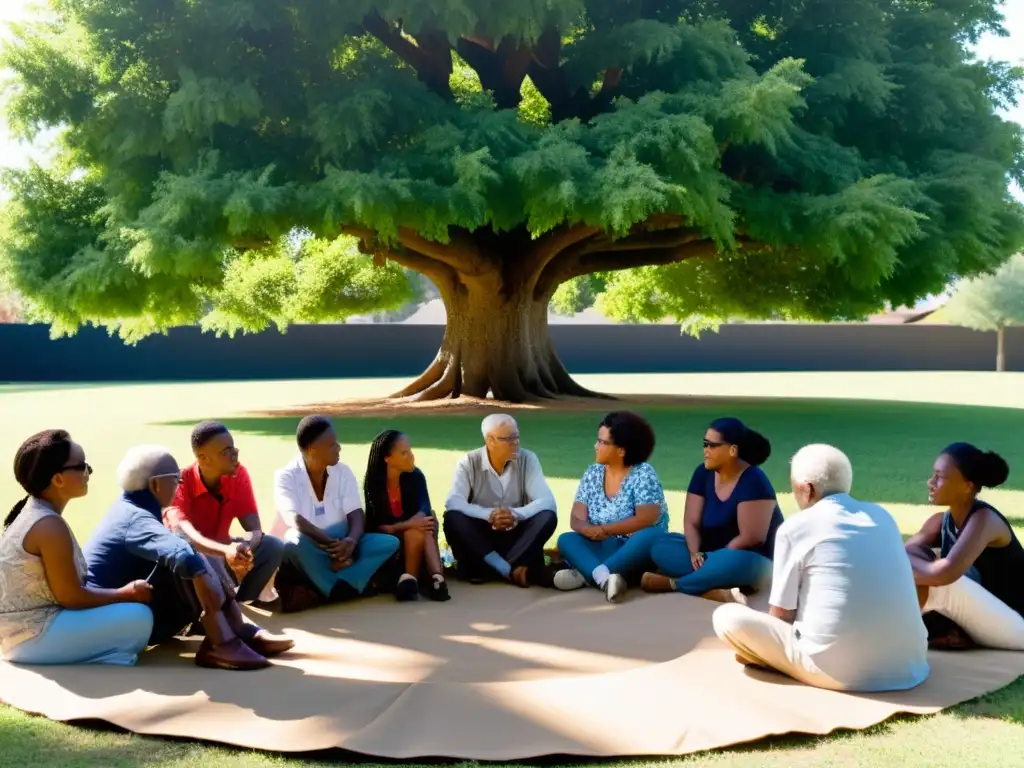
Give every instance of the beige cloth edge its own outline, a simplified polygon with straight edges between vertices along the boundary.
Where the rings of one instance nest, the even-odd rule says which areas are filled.
[[[1024,672],[1024,653],[985,651],[931,653],[931,678],[915,690],[890,694],[859,695],[814,689],[774,674],[743,669],[713,631],[710,618],[716,604],[685,596],[631,593],[624,604],[611,606],[592,588],[566,594],[501,586],[471,587],[456,584],[451,603],[399,605],[383,598],[301,614],[256,618],[269,627],[295,632],[297,648],[268,671],[224,672],[197,669],[188,657],[199,645],[194,639],[147,652],[139,667],[21,667],[0,663],[0,700],[19,709],[60,721],[98,719],[139,734],[182,737],[284,753],[340,748],[373,757],[514,760],[561,754],[591,757],[678,755],[730,746],[788,733],[825,735],[839,729],[862,729],[901,713],[929,714],[1008,685]]]

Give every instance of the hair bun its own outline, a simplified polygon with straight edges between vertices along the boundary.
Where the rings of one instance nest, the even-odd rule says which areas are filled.
[[[759,466],[765,462],[771,455],[771,445],[769,440],[765,436],[758,432],[748,428],[743,443],[741,447],[740,456],[743,460],[752,465]]]
[[[984,487],[993,488],[997,487],[1005,483],[1009,475],[1009,468],[1008,464],[1003,457],[994,452],[990,451],[984,453],[979,464],[979,481]]]

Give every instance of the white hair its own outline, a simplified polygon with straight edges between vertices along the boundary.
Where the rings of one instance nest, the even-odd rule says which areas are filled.
[[[838,493],[849,493],[852,487],[853,472],[850,460],[842,451],[830,445],[824,444],[813,444],[802,447],[791,459],[791,478],[794,484],[811,484],[820,497]]]
[[[481,427],[482,433],[485,438],[499,428],[506,425],[518,426],[514,418],[507,414],[495,413],[485,417],[482,421]]]
[[[179,466],[170,451],[162,446],[154,445],[140,445],[129,449],[117,469],[117,476],[120,487],[127,492],[134,492],[143,490],[147,488],[152,478],[174,474],[179,471]]]

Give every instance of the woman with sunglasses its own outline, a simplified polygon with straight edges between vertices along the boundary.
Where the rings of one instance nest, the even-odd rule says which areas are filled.
[[[770,457],[771,447],[767,439],[735,418],[720,418],[710,424],[703,441],[704,461],[694,471],[686,494],[683,533],[666,534],[653,545],[651,555],[659,573],[644,573],[641,587],[648,592],[674,592],[732,602],[732,588],[747,594],[766,591],[771,579],[775,533],[784,520],[773,487],[760,466]]]
[[[127,666],[135,664],[139,653],[145,649],[153,624],[152,614],[148,606],[152,589],[145,581],[134,581],[118,589],[99,589],[86,585],[87,568],[81,549],[62,515],[70,501],[86,496],[92,469],[86,461],[84,451],[64,430],[48,430],[32,436],[21,445],[14,459],[14,475],[28,495],[14,506],[5,521],[5,530],[0,538],[0,650],[7,661],[29,665],[95,663]]]

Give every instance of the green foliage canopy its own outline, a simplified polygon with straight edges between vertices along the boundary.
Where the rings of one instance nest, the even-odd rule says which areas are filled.
[[[409,294],[399,265],[431,277],[446,298],[476,281],[505,297],[523,291],[545,304],[564,283],[555,306],[576,308],[599,294],[606,312],[625,319],[755,317],[851,318],[942,290],[951,277],[993,269],[1024,244],[1024,215],[1007,191],[1009,180],[1024,181],[1022,130],[995,113],[1017,97],[1022,72],[1003,63],[973,60],[967,45],[1002,21],[993,0],[234,0],[52,0],[54,20],[22,28],[2,61],[17,74],[7,107],[12,129],[25,138],[59,125],[61,153],[57,167],[6,174],[12,199],[2,237],[8,273],[35,315],[68,332],[83,322],[102,322],[132,338],[188,322],[233,332],[399,306]]]

